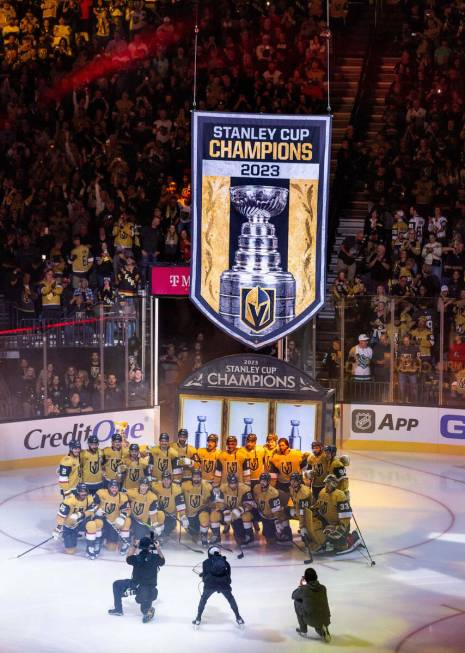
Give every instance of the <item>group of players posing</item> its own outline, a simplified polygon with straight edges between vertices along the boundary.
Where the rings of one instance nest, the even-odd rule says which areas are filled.
[[[243,545],[251,544],[261,527],[267,543],[293,543],[289,519],[298,519],[301,538],[312,553],[346,553],[360,545],[357,532],[350,532],[351,511],[346,470],[348,456],[337,456],[337,447],[313,441],[310,454],[290,449],[288,439],[269,434],[265,446],[257,446],[257,436],[249,433],[244,447],[238,448],[237,437],[228,436],[225,451],[218,450],[218,436],[209,434],[206,448],[196,449],[188,444],[188,431],[181,428],[176,442],[170,443],[168,433],[161,433],[158,446],[148,447],[127,443],[123,428],[112,436],[110,447],[100,449],[97,436],[90,436],[87,441],[88,449],[84,450],[78,441],[71,441],[69,454],[63,457],[58,470],[62,499],[53,536],[57,539],[63,538],[66,553],[74,554],[80,532],[85,535],[87,556],[92,559],[99,555],[103,541],[107,549],[119,550],[123,556],[131,544],[154,531],[158,539],[167,538],[178,524],[203,546],[221,543],[221,525],[225,535],[231,528],[237,542]]]

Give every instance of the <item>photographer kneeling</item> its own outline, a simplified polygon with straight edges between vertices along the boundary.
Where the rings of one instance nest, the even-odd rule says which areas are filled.
[[[140,604],[140,608],[143,615],[143,623],[149,622],[154,616],[154,609],[151,603],[156,600],[158,594],[157,587],[157,577],[158,569],[165,564],[165,559],[161,551],[159,543],[151,538],[147,537],[143,537],[139,543],[140,552],[136,555],[128,555],[126,562],[133,567],[132,579],[117,580],[113,583],[114,605],[113,609],[107,610],[110,615],[123,616],[122,601],[122,597],[128,595],[128,593],[135,594],[136,602]],[[156,549],[156,553],[152,552]]]

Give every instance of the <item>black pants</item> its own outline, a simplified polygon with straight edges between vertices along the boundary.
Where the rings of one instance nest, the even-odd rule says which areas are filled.
[[[240,616],[238,607],[232,592],[231,588],[219,589],[204,587],[204,589],[200,599],[197,614],[197,618],[200,619],[201,617],[207,602],[213,593],[217,592],[221,594],[225,597],[234,613],[237,619]]]
[[[136,590],[136,600],[140,605],[141,612],[145,615],[152,606],[152,602],[156,599],[158,593],[155,586],[137,586],[132,579],[117,580],[113,584],[114,605],[115,609],[122,611],[122,597],[128,589]]]
[[[305,634],[309,625],[305,619],[303,609],[303,605],[301,601],[294,601],[294,606],[299,625],[299,630]],[[322,637],[324,633],[322,629],[324,624],[322,624],[317,626],[313,626],[316,632]]]

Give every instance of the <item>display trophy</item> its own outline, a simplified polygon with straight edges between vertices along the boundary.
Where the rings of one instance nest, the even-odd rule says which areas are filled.
[[[220,315],[237,328],[248,333],[253,332],[265,334],[294,318],[295,311],[296,285],[294,275],[282,269],[275,226],[269,223],[270,218],[280,215],[287,205],[289,192],[286,188],[281,187],[254,185],[230,187],[231,202],[239,213],[248,219],[242,225],[233,267],[222,273],[220,283]]]
[[[244,424],[245,424],[243,433],[242,434],[242,446],[245,446],[246,444],[247,437],[252,431],[253,418],[247,417],[243,418]]]
[[[206,416],[197,416],[197,420],[198,422],[197,427],[195,433],[195,449],[202,448],[206,448],[207,444],[207,433],[205,423],[206,425]]]
[[[291,449],[301,450],[301,437],[299,431],[300,420],[292,419],[290,422],[292,426],[289,441],[289,445]]]

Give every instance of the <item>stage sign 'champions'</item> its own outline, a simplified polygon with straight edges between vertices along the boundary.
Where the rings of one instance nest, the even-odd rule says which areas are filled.
[[[193,226],[194,242],[192,264],[191,299],[211,320],[228,333],[249,346],[259,348],[289,334],[312,316],[324,302],[327,191],[330,144],[330,118],[315,116],[280,116],[245,114],[221,114],[196,112],[193,116]]]

